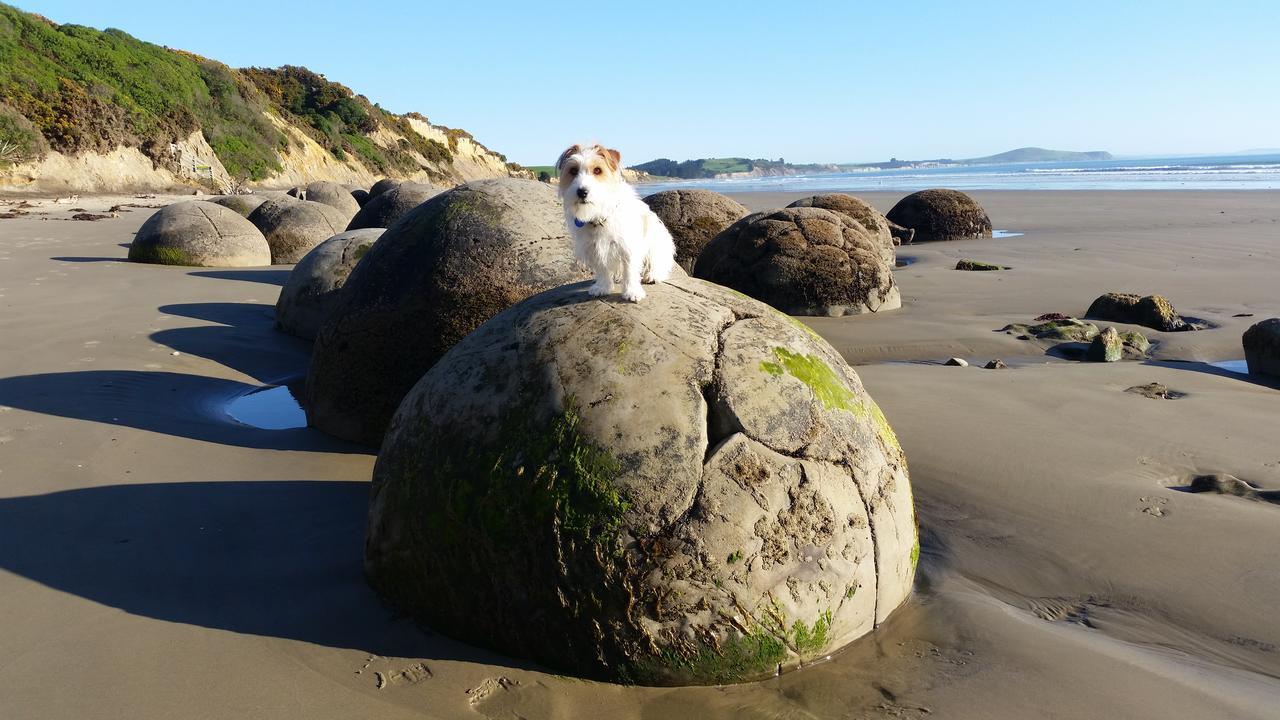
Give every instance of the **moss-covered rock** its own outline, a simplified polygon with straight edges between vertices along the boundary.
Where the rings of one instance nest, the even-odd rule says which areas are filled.
[[[873,629],[909,596],[918,546],[906,463],[892,430],[853,372],[830,346],[768,307],[706,282],[680,277],[652,287],[642,304],[589,298],[585,281],[538,294],[495,316],[457,344],[413,386],[393,418],[375,468],[365,555],[367,577],[389,602],[441,632],[509,654],[533,659],[561,671],[605,680],[654,684],[725,683],[759,678],[828,654]]]
[[[992,224],[984,209],[971,197],[963,192],[947,189],[929,189],[910,194],[899,201],[887,214],[888,221],[915,230],[914,241],[954,240],[975,237],[988,238],[992,236]]]
[[[1248,369],[1251,374],[1267,374],[1280,377],[1280,318],[1271,318],[1252,325],[1242,336],[1242,342]]]
[[[235,211],[213,203],[202,201],[186,201],[166,206],[152,215],[137,232],[130,246],[128,256],[131,261],[144,263],[212,267],[249,267],[271,265],[271,253],[267,241],[255,226]]]
[[[1015,323],[1000,329],[1007,334],[1023,335],[1029,338],[1059,342],[1089,342],[1100,332],[1096,325],[1074,318],[1069,317],[1061,320],[1056,319],[1034,324],[1027,324]]]
[[[955,269],[963,271],[998,271],[1010,269],[1009,267],[985,262],[968,259],[962,259],[957,262]]]
[[[1090,318],[1143,326],[1166,332],[1180,331],[1194,329],[1177,314],[1172,305],[1167,299],[1160,295],[1143,296],[1127,293],[1107,293],[1096,299],[1090,306],[1085,316]]]
[[[708,242],[725,229],[750,212],[745,206],[721,194],[701,189],[681,189],[660,192],[645,197],[644,201],[659,218],[671,233],[676,246],[676,261],[686,272],[692,272],[694,264]]]
[[[900,294],[892,273],[892,263],[885,260],[882,242],[849,216],[816,207],[798,207],[748,215],[725,230],[708,244],[695,265],[694,276],[733,288],[789,314],[839,316],[894,309],[901,306]]]
[[[319,332],[320,327],[336,305],[340,291],[354,267],[385,231],[377,228],[340,233],[320,244],[298,262],[281,291],[276,306],[276,325],[281,331],[312,341]]]
[[[435,197],[412,210],[383,235],[351,273],[335,308],[317,336],[306,387],[308,420],[314,427],[343,438],[377,446],[393,413],[408,390],[452,346],[485,321],[516,302],[545,289],[589,277],[574,259],[558,198],[550,186],[530,180],[498,179],[473,182]]]
[[[1123,359],[1123,343],[1119,334],[1114,327],[1108,327],[1095,336],[1085,354],[1087,360],[1095,362],[1115,362]]]

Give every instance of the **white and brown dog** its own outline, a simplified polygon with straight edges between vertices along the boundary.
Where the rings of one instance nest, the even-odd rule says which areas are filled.
[[[588,292],[594,296],[610,294],[620,282],[622,299],[636,303],[646,296],[641,284],[669,280],[674,264],[675,245],[669,231],[622,177],[619,152],[596,144],[588,146],[575,145],[567,149],[558,160],[559,184],[568,229],[573,239],[577,258],[593,272],[596,280]]]

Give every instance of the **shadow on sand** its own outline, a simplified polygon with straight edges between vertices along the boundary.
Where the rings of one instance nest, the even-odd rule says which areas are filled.
[[[76,256],[63,256],[59,257],[52,257],[51,260],[60,262],[77,263],[116,262],[129,262],[127,257],[98,257]]]
[[[333,438],[311,428],[264,430],[239,424],[226,415],[227,402],[259,388],[258,386],[225,379],[158,371],[81,371],[0,378],[0,404],[33,412],[135,428],[158,433],[239,447],[282,450],[305,450],[367,454],[370,449]]]
[[[240,372],[266,384],[277,384],[286,379],[305,373],[311,351],[311,343],[275,330],[274,306],[254,303],[209,302],[166,305],[158,308],[160,312],[218,324],[158,331],[150,335],[151,340],[181,352],[206,358]]]
[[[1244,372],[1236,372],[1210,363],[1194,361],[1152,360],[1145,363],[1146,364],[1166,368],[1201,373],[1239,381],[1268,388],[1280,390],[1280,377],[1274,377],[1258,374],[1251,374]]]
[[[197,277],[247,281],[282,286],[286,284],[291,271],[287,269],[258,269],[256,270],[221,270],[199,271],[187,273],[193,277]]]
[[[515,661],[426,632],[387,609],[363,579],[361,551],[369,484],[361,482],[287,481],[237,482],[228,481],[95,487],[0,500],[0,569],[135,615],[239,633],[282,638],[391,656],[460,660],[524,667]]]

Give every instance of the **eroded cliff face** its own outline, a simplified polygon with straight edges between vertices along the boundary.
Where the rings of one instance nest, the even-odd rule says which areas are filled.
[[[163,162],[154,161],[137,148],[120,146],[107,153],[88,152],[73,155],[50,151],[40,160],[0,168],[0,192],[33,194],[200,191],[222,193],[232,192],[238,187],[199,129],[184,140],[171,144]],[[265,113],[270,122],[288,138],[288,146],[278,152],[282,170],[244,188],[284,189],[320,180],[368,187],[385,175],[367,166],[351,153],[341,160],[292,123],[272,113]],[[528,171],[510,170],[504,158],[463,133],[457,133],[416,118],[408,118],[415,131],[450,148],[453,161],[434,161],[410,150],[423,169],[398,179],[449,185],[490,177],[526,176]],[[380,147],[397,147],[404,137],[384,126],[368,137]]]

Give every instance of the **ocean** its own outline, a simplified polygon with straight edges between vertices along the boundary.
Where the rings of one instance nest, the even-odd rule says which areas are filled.
[[[704,188],[722,192],[802,192],[814,190],[849,191],[912,191],[936,187],[971,190],[1280,190],[1280,154],[1158,158],[1133,158],[1078,162],[1051,162],[877,170],[810,175],[678,181],[643,184],[640,189],[643,194],[678,188]]]

